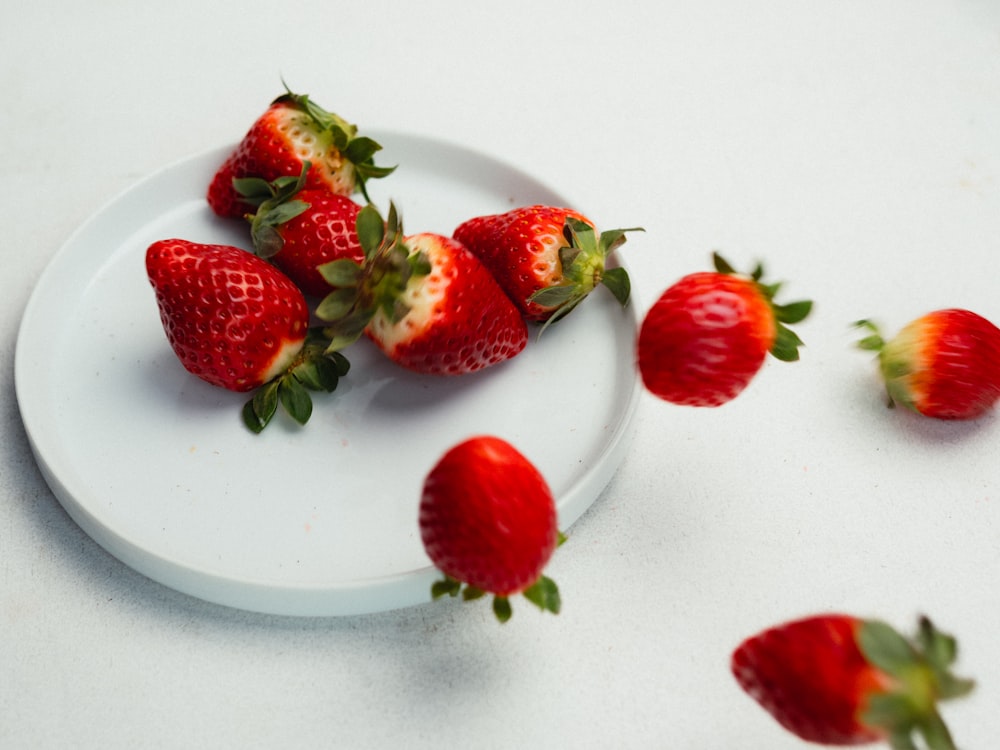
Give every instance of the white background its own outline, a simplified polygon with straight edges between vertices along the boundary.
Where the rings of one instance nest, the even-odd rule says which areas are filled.
[[[943,709],[962,748],[990,748],[1000,734],[1000,598],[996,584],[1000,555],[1000,427],[994,414],[970,424],[941,424],[886,409],[870,356],[852,349],[851,320],[874,316],[890,330],[935,307],[962,306],[1000,322],[996,282],[1000,275],[1000,6],[987,0],[745,3],[733,0],[645,3],[244,2],[6,2],[0,32],[0,169],[3,203],[0,375],[3,439],[0,452],[0,746],[15,748],[363,747],[802,748],[738,689],[728,671],[728,654],[743,637],[783,619],[832,610],[882,618],[909,632],[922,612],[961,639],[960,671],[979,679],[975,695]],[[714,248],[743,268],[760,258],[785,286],[784,299],[814,298],[815,314],[798,328],[807,345],[798,364],[769,363],[743,396],[714,411],[684,409],[643,397],[634,447],[603,495],[576,525],[548,569],[563,591],[564,612],[553,618],[516,601],[514,620],[501,628],[483,603],[442,602],[371,616],[308,620],[251,614],[201,602],[147,580],[108,555],[66,516],[35,468],[13,394],[13,353],[21,314],[39,275],[70,233],[122,189],[172,161],[237,139],[281,88],[280,79],[361,125],[431,135],[494,155],[554,186],[602,227],[643,225],[622,251],[643,309],[679,275],[705,267]]]

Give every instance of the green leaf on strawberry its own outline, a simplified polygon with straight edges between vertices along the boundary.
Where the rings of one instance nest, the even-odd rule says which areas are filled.
[[[503,596],[494,596],[492,605],[492,609],[497,620],[502,624],[508,622],[512,616],[512,608],[508,598]]]
[[[544,575],[539,578],[537,582],[523,591],[523,595],[542,610],[558,614],[561,608],[561,599],[559,591],[555,581]]]
[[[431,270],[427,259],[419,252],[411,253],[404,242],[401,221],[395,204],[391,203],[385,220],[374,205],[368,204],[359,212],[356,222],[357,235],[365,256],[363,263],[346,260],[333,261],[319,267],[320,274],[332,284],[340,287],[320,301],[315,311],[317,317],[328,322],[325,332],[329,342],[327,352],[338,351],[354,343],[362,334],[377,312],[381,310],[393,321],[399,321],[409,311],[402,298],[411,277],[426,275]]]
[[[346,375],[350,369],[349,361],[339,352],[328,352],[328,341],[321,328],[310,328],[305,343],[299,354],[283,373],[258,389],[250,400],[245,403],[242,412],[244,424],[255,433],[260,433],[270,422],[277,412],[279,404],[294,421],[301,425],[307,424],[312,414],[313,406],[310,391],[323,392],[332,392],[337,388],[340,378]]]

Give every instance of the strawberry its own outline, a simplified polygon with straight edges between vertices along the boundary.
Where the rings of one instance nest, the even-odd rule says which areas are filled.
[[[366,179],[385,177],[394,169],[374,165],[374,155],[382,146],[370,138],[357,135],[357,127],[318,106],[306,95],[294,94],[286,89],[253,124],[236,148],[217,170],[208,188],[207,199],[212,210],[220,216],[239,217],[247,213],[248,205],[244,197],[238,193],[233,184],[234,179],[257,177],[269,182],[283,176],[297,176],[301,171],[305,162],[310,161],[306,184],[311,188],[323,188],[346,197],[359,190],[367,200]]]
[[[943,309],[926,314],[910,322],[890,341],[884,340],[876,325],[865,319],[855,324],[870,333],[858,343],[861,348],[878,352],[880,371],[888,393],[890,406],[898,403],[925,416],[941,419],[970,419],[980,416],[992,407],[1000,397],[1000,329],[978,314],[962,309]]]
[[[749,383],[761,367],[768,352],[782,361],[797,361],[802,340],[786,325],[801,321],[810,313],[812,302],[805,301],[775,306],[773,298],[780,286],[761,284],[763,269],[759,264],[750,276],[737,275],[725,260],[714,253],[715,271],[693,273],[682,278],[664,292],[647,313],[640,327],[637,349],[637,362],[645,387],[655,396],[673,403],[697,406],[718,406],[736,397]]]
[[[591,221],[576,210],[542,205],[533,205],[514,209],[505,213],[475,217],[464,222],[453,232],[453,237],[471,250],[486,266],[529,321],[538,322],[554,322],[568,313],[599,284],[604,284],[624,307],[630,296],[630,280],[624,268],[607,268],[608,257],[625,241],[625,232],[640,229],[616,229],[597,234]]]
[[[179,239],[156,241],[146,249],[146,272],[154,290],[164,331],[173,350],[188,371],[213,385],[241,393],[259,389],[243,409],[244,422],[257,433],[271,420],[279,401],[298,423],[307,422],[313,405],[306,389],[333,391],[348,365],[343,356],[326,354],[327,342],[308,329],[309,313],[303,294],[279,271],[253,254],[232,246],[201,244]]]
[[[963,696],[973,689],[972,681],[952,676],[950,669],[958,653],[955,639],[937,630],[927,618],[921,618],[916,638],[909,641],[885,623],[842,614],[825,614],[780,624],[743,641],[731,655],[731,669],[739,685],[790,732],[807,741],[829,745],[854,745],[885,741],[898,750],[915,750],[913,734],[921,735],[930,750],[955,750],[950,734],[937,710],[936,701]]]
[[[236,181],[237,190],[254,201],[264,194],[269,196],[260,202],[255,214],[246,216],[251,223],[251,236],[257,255],[270,261],[285,274],[308,296],[323,297],[333,289],[318,270],[319,266],[337,259],[348,258],[360,263],[365,256],[357,237],[356,220],[361,207],[350,198],[322,189],[304,188],[310,163],[306,162],[298,178],[284,177],[268,183],[256,177]]]
[[[319,269],[330,284],[338,288],[317,305],[316,316],[331,323],[328,331],[333,351],[345,347],[364,333],[397,364],[420,373],[444,375],[467,374],[509,359],[522,351],[527,342],[527,328],[520,313],[479,260],[456,240],[427,232],[404,237],[393,205],[386,223],[371,204],[360,211],[356,227],[367,257],[362,265],[346,259],[326,264]]]
[[[502,623],[511,617],[509,597],[520,592],[544,611],[559,613],[560,601],[557,585],[542,573],[560,540],[553,496],[544,478],[533,464],[510,443],[494,436],[475,436],[447,450],[425,478],[419,510],[419,527],[425,550],[435,566],[444,573],[444,579],[432,585],[432,597],[461,594],[468,600],[492,593],[494,613]]]

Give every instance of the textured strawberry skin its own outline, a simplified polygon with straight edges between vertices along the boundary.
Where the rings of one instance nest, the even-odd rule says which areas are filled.
[[[308,296],[321,297],[331,292],[331,287],[317,270],[318,266],[339,259],[350,259],[360,263],[364,258],[364,252],[357,237],[356,222],[360,206],[350,198],[321,189],[307,189],[299,192],[294,198],[310,205],[308,209],[276,228],[283,240],[282,248],[270,260]]]
[[[946,309],[932,312],[913,321],[901,330],[893,340],[886,344],[880,356],[882,368],[891,397],[926,416],[941,419],[970,419],[979,416],[993,406],[1000,397],[1000,329],[978,314],[963,309]]]
[[[503,596],[519,593],[539,579],[558,542],[557,514],[552,493],[539,471],[509,443],[496,437],[478,436],[469,439],[448,450],[425,479],[419,511],[419,526],[422,540],[428,555],[437,568],[451,577],[484,591]]]
[[[154,242],[146,251],[146,267],[149,280],[154,289],[163,327],[169,342],[185,368],[208,383],[234,391],[247,392],[269,381],[287,367],[303,345],[308,327],[309,313],[303,294],[290,280],[269,264],[245,250],[229,246],[200,244],[177,239]]]
[[[673,403],[697,406],[718,406],[736,397],[749,383],[760,368],[775,339],[776,327],[772,308],[751,280],[715,272],[697,272],[684,277],[666,290],[648,311],[640,328],[637,350],[638,365],[644,384],[651,393]]]
[[[867,726],[859,719],[870,697],[890,690],[894,683],[890,676],[869,664],[858,645],[857,634],[864,621],[846,615],[822,615],[779,625],[747,639],[736,648],[731,659],[731,670],[739,685],[786,729],[804,740],[831,745],[854,745],[874,742],[886,738],[883,730]]]
[[[299,175],[306,160],[311,163],[306,179],[306,188],[321,188],[337,194],[348,196],[354,191],[354,168],[340,153],[327,134],[321,133],[310,116],[292,101],[281,98],[272,104],[254,123],[232,154],[220,166],[209,185],[206,199],[215,214],[226,217],[240,217],[253,210],[233,188],[233,178],[258,177],[270,182],[280,177]]]
[[[382,311],[377,312],[366,330],[367,335],[397,364],[420,373],[443,375],[456,375],[470,373],[509,359],[522,351],[527,344],[528,334],[524,319],[483,264],[460,243],[450,238],[430,233],[408,236],[405,241],[413,252],[424,251],[432,264],[430,274],[409,279],[404,301],[411,309],[403,319],[393,324]]]
[[[453,237],[467,247],[482,261],[528,321],[545,321],[554,309],[528,301],[532,295],[543,289],[563,282],[559,252],[567,243],[563,235],[563,226],[567,217],[572,217],[593,226],[592,222],[579,212],[568,208],[534,205],[514,209],[505,213],[472,218],[460,225],[453,233]]]

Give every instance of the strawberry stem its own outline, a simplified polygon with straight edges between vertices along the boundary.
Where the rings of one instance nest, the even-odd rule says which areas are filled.
[[[965,695],[974,688],[973,681],[953,675],[950,669],[957,657],[957,643],[953,637],[937,630],[927,617],[921,617],[917,637],[910,642],[887,624],[876,621],[865,621],[858,633],[858,645],[869,662],[896,680],[897,686],[888,692],[872,696],[862,719],[870,726],[882,728],[889,733],[890,746],[896,750],[916,750],[913,734],[921,735],[930,750],[957,750],[952,737],[937,709],[935,702]]]

